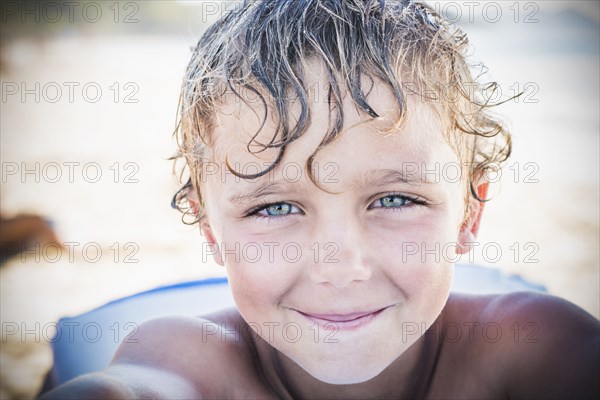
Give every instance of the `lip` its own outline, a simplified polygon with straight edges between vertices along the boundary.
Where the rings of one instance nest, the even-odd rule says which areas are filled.
[[[310,321],[319,325],[319,327],[325,330],[332,330],[336,331],[341,330],[355,330],[365,326],[375,319],[378,316],[386,309],[391,306],[389,306],[369,311],[344,314],[330,314],[308,313],[297,310],[294,310]]]

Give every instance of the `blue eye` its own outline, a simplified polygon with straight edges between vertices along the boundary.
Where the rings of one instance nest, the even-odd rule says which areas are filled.
[[[302,212],[296,207],[288,203],[281,202],[279,203],[262,204],[252,209],[245,213],[245,217],[274,218],[281,217]]]
[[[289,214],[292,208],[293,207],[289,204],[285,203],[279,203],[271,205],[270,205],[264,208],[263,210],[270,216],[278,216],[285,215]]]
[[[398,209],[407,208],[416,205],[427,205],[427,202],[419,199],[401,195],[397,194],[389,194],[374,201],[369,207],[369,209],[375,208],[392,209]]]
[[[395,207],[401,207],[405,205],[409,200],[405,197],[400,196],[396,195],[389,195],[378,199],[378,201],[381,206],[382,207],[386,208]]]
[[[261,204],[244,213],[243,217],[251,217],[273,219],[284,217],[296,214],[302,214],[302,211],[298,207],[286,202],[279,202],[277,203],[269,203]],[[429,205],[426,201],[411,197],[398,194],[388,194],[373,201],[369,207],[369,209],[378,208],[392,210],[400,210],[419,205]]]

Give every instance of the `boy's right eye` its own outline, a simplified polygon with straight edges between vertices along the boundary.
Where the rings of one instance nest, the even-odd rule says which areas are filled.
[[[271,218],[275,218],[284,216],[292,214],[301,213],[301,211],[297,207],[285,202],[276,203],[264,204],[258,206],[246,212],[245,216],[248,217]]]

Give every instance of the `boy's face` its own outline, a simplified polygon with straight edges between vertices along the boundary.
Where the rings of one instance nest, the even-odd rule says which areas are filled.
[[[369,104],[387,120],[357,124],[369,119],[353,105],[348,94],[344,100],[345,130],[338,139],[321,150],[315,160],[313,176],[328,193],[312,184],[304,168],[305,162],[318,146],[328,128],[328,107],[325,93],[317,92],[311,103],[312,124],[302,137],[288,146],[283,159],[275,170],[254,181],[246,181],[224,171],[225,155],[236,171],[250,175],[266,168],[276,157],[278,148],[252,155],[245,149],[249,139],[260,127],[260,102],[254,101],[255,112],[241,102],[230,101],[221,108],[214,134],[216,138],[215,163],[206,169],[202,190],[207,218],[203,230],[208,240],[216,242],[223,256],[215,259],[226,266],[233,295],[241,315],[262,338],[319,380],[338,384],[363,382],[377,375],[411,346],[440,313],[448,298],[460,226],[464,213],[464,182],[455,178],[459,159],[443,137],[441,127],[432,110],[417,99],[409,99],[409,112],[401,130],[387,135],[379,131],[390,126],[396,105],[390,92],[377,82],[368,97]],[[269,143],[275,126],[270,117],[257,138],[260,143]],[[313,75],[309,87],[323,87],[323,75]],[[383,310],[360,318],[353,313],[363,314]]]

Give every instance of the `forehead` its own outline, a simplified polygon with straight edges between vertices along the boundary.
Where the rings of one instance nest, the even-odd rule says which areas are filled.
[[[454,162],[456,157],[443,135],[441,121],[431,104],[422,102],[420,97],[408,94],[405,117],[399,122],[399,108],[391,90],[375,78],[371,83],[367,78],[363,86],[369,105],[379,114],[379,118],[370,117],[355,105],[349,93],[342,91],[344,123],[342,131],[333,142],[320,149],[315,159],[318,168],[323,168],[334,162],[339,171],[356,172],[378,168],[397,168],[407,164],[429,164],[437,162]],[[267,109],[256,94],[241,90],[243,100],[232,94],[225,97],[223,104],[218,108],[213,133],[214,140],[213,161],[223,167],[226,159],[235,170],[244,174],[253,174],[265,169],[277,158],[280,148],[265,148],[272,140],[279,141],[281,137],[274,138],[277,127],[276,113],[272,104],[267,101]],[[314,63],[305,80],[309,98],[310,124],[302,136],[287,146],[281,163],[268,175],[278,177],[290,164],[303,168],[308,158],[316,151],[336,119],[336,109],[331,113],[328,101],[328,79],[321,65]],[[300,103],[292,101],[289,105],[289,124],[292,128],[300,115]]]

